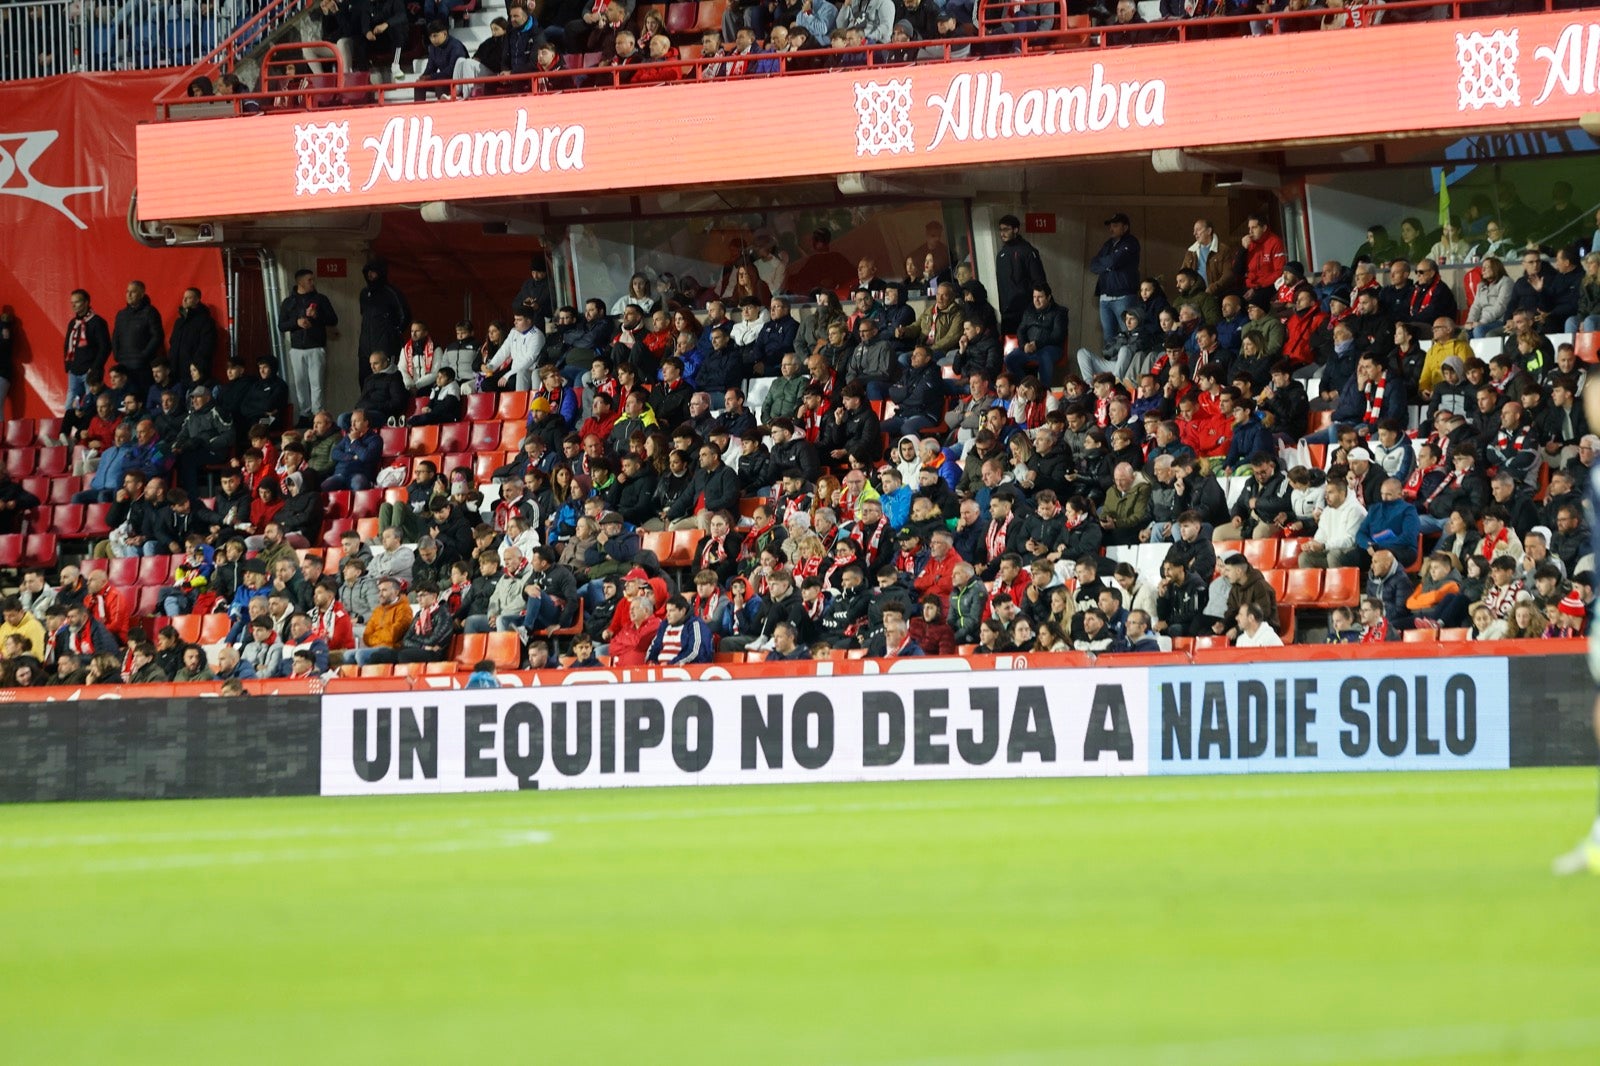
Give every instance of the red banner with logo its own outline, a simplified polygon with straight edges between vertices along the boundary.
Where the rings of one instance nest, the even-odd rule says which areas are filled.
[[[67,387],[62,351],[64,329],[71,315],[70,292],[81,287],[90,293],[94,309],[110,323],[123,305],[128,280],[143,280],[168,332],[185,287],[198,286],[221,325],[226,320],[221,257],[219,250],[150,248],[135,240],[128,225],[135,184],[135,128],[152,113],[152,96],[175,75],[170,70],[134,73],[75,75],[0,84],[0,303],[13,311],[17,381],[13,382],[13,414],[39,417],[61,414]]]
[[[1378,137],[1421,131],[1571,124],[1595,106],[1600,24],[1576,12],[1054,53],[965,62],[859,68],[807,75],[447,101],[424,105],[321,110],[146,125],[139,132],[140,212],[148,219],[179,219],[409,203],[433,199],[504,198],[829,176],[849,172],[961,166],[1247,143]],[[1325,98],[1302,88],[1312,80],[1338,90]],[[1404,89],[1383,72],[1403,72]]]

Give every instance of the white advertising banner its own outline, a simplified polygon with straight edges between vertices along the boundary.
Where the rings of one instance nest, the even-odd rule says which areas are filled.
[[[1150,679],[1145,668],[963,673],[651,683],[552,688],[328,694],[322,699],[321,791],[324,796],[786,782],[1146,775]]]

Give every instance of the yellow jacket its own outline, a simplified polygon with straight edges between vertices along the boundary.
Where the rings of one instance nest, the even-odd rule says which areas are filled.
[[[43,661],[45,633],[42,624],[30,614],[24,612],[21,623],[15,626],[11,626],[0,619],[0,646],[3,646],[4,638],[13,634],[21,636],[28,646],[30,655]]]
[[[412,620],[412,610],[408,601],[401,599],[391,606],[386,606],[380,603],[374,607],[363,631],[362,642],[366,647],[398,647]]]

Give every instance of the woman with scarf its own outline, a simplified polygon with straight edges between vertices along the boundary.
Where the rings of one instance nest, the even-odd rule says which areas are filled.
[[[700,542],[696,550],[693,568],[696,572],[709,571],[715,573],[719,585],[726,583],[737,571],[740,549],[744,536],[735,529],[734,519],[726,512],[719,511],[712,515],[707,524],[707,534]]]

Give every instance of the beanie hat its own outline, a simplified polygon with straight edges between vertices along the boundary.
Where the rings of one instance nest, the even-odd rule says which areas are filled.
[[[1558,605],[1558,610],[1560,614],[1582,619],[1586,614],[1585,606],[1581,598],[1576,591],[1571,591],[1561,599]]]

